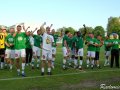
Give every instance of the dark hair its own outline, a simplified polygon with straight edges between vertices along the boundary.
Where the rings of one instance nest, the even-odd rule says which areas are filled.
[[[38,32],[37,33],[41,30],[40,29],[36,31]]]
[[[68,34],[69,32],[70,31],[65,31],[65,34]]]
[[[16,26],[19,27],[21,27],[21,25]]]

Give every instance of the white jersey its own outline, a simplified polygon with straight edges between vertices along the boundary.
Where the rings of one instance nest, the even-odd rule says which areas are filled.
[[[52,49],[52,44],[54,41],[53,36],[46,33],[44,33],[42,37],[43,41],[42,46],[43,49],[51,51]]]

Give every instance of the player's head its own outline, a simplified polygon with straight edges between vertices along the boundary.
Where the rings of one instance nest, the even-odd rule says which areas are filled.
[[[46,30],[47,34],[50,34],[50,28],[48,27],[46,27]]]
[[[20,32],[21,32],[22,28],[21,25],[18,25],[17,27],[17,31]]]
[[[103,39],[102,38],[102,35],[98,35],[97,38],[99,40]]]
[[[37,30],[37,35],[40,35],[41,34],[40,30]]]
[[[27,31],[26,34],[28,36],[32,35],[31,34],[31,31]]]
[[[71,33],[69,31],[65,31],[65,35],[69,36],[68,35]]]
[[[12,35],[15,31],[15,29],[14,28],[10,28],[10,32]]]
[[[105,38],[105,39],[109,39],[109,35],[108,34]]]
[[[113,35],[114,40],[115,39],[117,39],[117,34],[115,32]]]
[[[88,36],[91,37],[92,33],[90,32],[89,31]]]
[[[94,34],[92,32],[90,35],[91,38],[94,38]]]
[[[68,36],[70,38],[72,38],[73,36],[70,32]]]
[[[7,32],[5,27],[3,27],[5,26],[1,27],[1,32],[6,33]]]
[[[51,33],[54,34],[55,34],[55,30],[53,28]]]
[[[79,30],[77,33],[78,38],[79,37],[81,36],[81,32]]]

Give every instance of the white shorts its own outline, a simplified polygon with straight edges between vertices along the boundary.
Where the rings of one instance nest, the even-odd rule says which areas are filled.
[[[77,55],[78,56],[83,56],[83,52],[84,54],[83,49],[84,48],[82,48],[78,50]]]
[[[40,48],[35,46],[33,46],[33,56],[40,56]]]
[[[15,58],[26,57],[26,53],[25,49],[21,49],[19,50],[15,50]]]
[[[43,49],[42,50],[42,60],[52,60],[52,50],[50,51]]]
[[[63,56],[65,57],[68,56],[68,52],[66,47],[64,47],[62,48],[63,52]]]
[[[54,54],[55,56],[56,52],[56,47],[52,47],[52,54]]]
[[[95,58],[95,51],[88,51],[87,54],[88,58],[89,57]]]
[[[15,50],[7,49],[5,51],[5,58],[9,58],[14,59],[15,57]]]
[[[112,51],[105,51],[105,56],[110,56],[111,52]]]

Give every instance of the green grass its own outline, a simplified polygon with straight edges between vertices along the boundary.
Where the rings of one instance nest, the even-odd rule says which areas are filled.
[[[66,70],[67,71],[62,70],[61,65],[63,56],[62,55],[62,51],[61,44],[57,49],[57,53],[56,60],[55,65],[56,63],[56,68],[53,70],[53,76],[49,76],[46,75],[43,77],[30,78],[11,80],[1,80],[1,79],[10,78],[20,78],[22,77],[18,77],[16,72],[16,68],[14,67],[13,71],[11,72],[8,70],[0,70],[0,86],[0,90],[71,90],[99,90],[100,88],[100,84],[104,83],[108,85],[116,85],[116,86],[120,85],[120,69],[112,68],[114,69],[112,69],[108,67],[103,67],[104,59],[104,50],[105,49],[101,48],[100,58],[100,62],[102,67],[102,69],[98,69],[96,68],[92,70],[90,69],[85,69],[86,73],[82,72],[78,70],[72,69],[73,68]],[[31,70],[31,68],[30,67],[26,67],[26,71],[27,77],[41,76],[40,75],[40,70],[34,69],[36,70]],[[84,68],[86,65],[86,61],[85,57],[84,58]],[[63,74],[69,74],[70,73],[71,75],[61,75]],[[85,47],[85,51],[84,57],[86,54],[86,49]],[[59,74],[62,76],[54,76],[55,75],[59,75]],[[104,71],[106,70],[113,70],[111,71]],[[77,74],[71,74],[72,73],[79,73]],[[98,71],[96,72],[91,72],[93,71]]]

